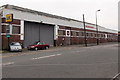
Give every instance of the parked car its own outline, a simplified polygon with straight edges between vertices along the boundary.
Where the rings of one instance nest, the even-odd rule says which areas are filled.
[[[45,44],[44,42],[38,42],[40,41],[36,42],[33,44],[28,46],[28,50],[36,50],[36,51],[40,49],[48,49],[50,47],[49,44]]]
[[[11,42],[9,46],[9,50],[12,51],[22,51],[22,45],[18,42]]]

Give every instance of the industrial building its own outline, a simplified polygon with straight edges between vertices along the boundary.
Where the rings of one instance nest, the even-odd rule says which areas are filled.
[[[35,43],[33,42],[39,41],[44,42],[51,45],[52,46],[70,45],[75,44],[84,44],[84,36],[85,36],[84,32],[84,28],[83,21],[76,20],[64,17],[59,16],[46,13],[33,10],[16,6],[12,5],[5,5],[1,7],[0,6],[0,10],[2,17],[1,16],[2,21],[1,26],[2,24],[2,34],[1,32],[2,38],[2,47],[4,50],[7,46],[8,42],[8,38],[6,37],[7,29],[8,25],[11,24],[10,29],[9,27],[9,32],[11,36],[9,39],[10,39],[10,42],[17,42],[15,41],[22,43],[25,48],[29,45]],[[98,34],[97,36],[96,29],[96,25],[91,23],[87,23],[86,21],[85,25],[86,29],[86,37],[87,43],[96,43],[96,39],[99,38],[99,41],[100,43],[117,41],[117,36],[118,31],[112,30],[98,25]],[[13,14],[13,22],[9,23],[6,22],[5,17],[8,14]]]

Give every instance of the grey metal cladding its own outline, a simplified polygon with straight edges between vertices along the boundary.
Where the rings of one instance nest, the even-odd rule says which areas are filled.
[[[24,40],[25,38],[24,42],[24,46],[27,47],[29,45],[34,43],[34,42],[39,40],[39,36],[38,38],[39,34],[39,25],[34,23],[26,22],[25,23],[25,27],[24,31],[25,29],[24,33],[25,31],[24,37],[25,35]]]
[[[25,38],[24,43],[24,47],[28,47],[27,46],[32,44],[35,43],[35,42],[41,40],[39,41],[44,42],[48,44],[53,45],[54,37],[54,26],[46,24],[43,24],[31,22],[26,22],[25,20],[25,32],[24,30],[25,34],[24,40]]]
[[[54,37],[54,26],[50,25],[42,24],[40,26],[40,41],[43,42],[47,43],[48,44],[53,45]]]

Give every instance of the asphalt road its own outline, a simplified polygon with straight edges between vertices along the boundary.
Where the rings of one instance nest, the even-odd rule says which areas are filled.
[[[118,72],[118,44],[109,44],[107,45],[92,46],[86,47],[75,46],[65,47],[53,48],[48,50],[32,51],[25,52],[21,53],[12,53],[3,55],[2,64],[2,77],[5,78],[111,78],[115,76]]]

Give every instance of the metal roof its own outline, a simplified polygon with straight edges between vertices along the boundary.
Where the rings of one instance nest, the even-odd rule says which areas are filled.
[[[84,22],[82,21],[81,21],[73,19],[60,16],[47,13],[33,10],[32,9],[24,8],[12,5],[6,4],[8,5],[5,5],[1,6],[7,9],[12,9],[21,11],[26,12],[27,12],[40,15],[49,17],[54,18],[60,19],[64,20],[71,21]],[[95,25],[96,24],[85,22],[89,24]]]
[[[7,9],[11,9],[18,10],[23,12],[27,12],[39,15],[48,17],[60,19],[70,21],[82,22],[84,21],[81,21],[73,19],[60,16],[51,14],[38,11],[32,10],[33,9],[24,8],[12,5],[6,4],[8,5],[4,5],[0,7],[0,8],[4,8],[3,7]],[[114,32],[115,31],[117,30],[114,30],[110,29],[97,25],[100,27]],[[95,27],[96,24],[85,22],[86,23],[92,25],[94,25]]]

